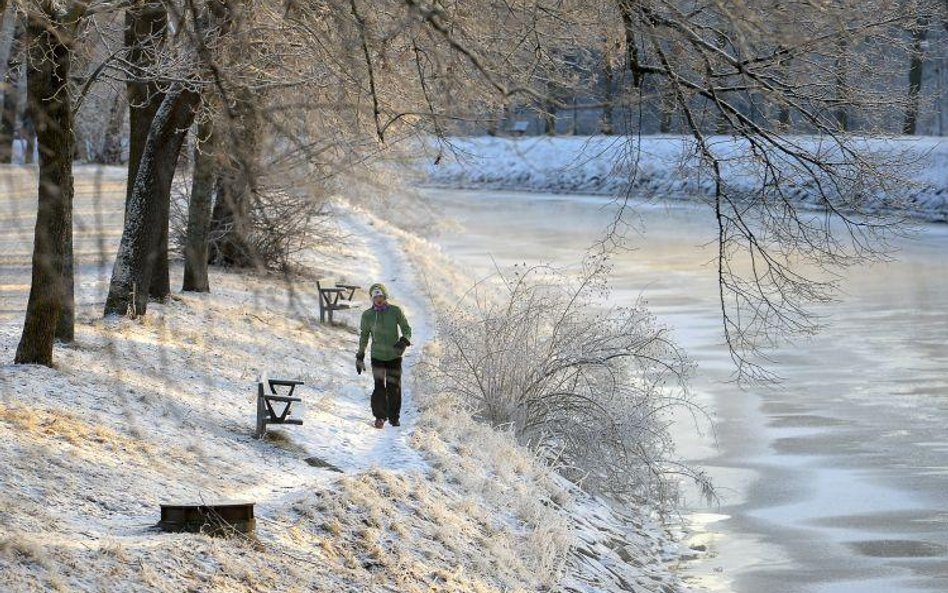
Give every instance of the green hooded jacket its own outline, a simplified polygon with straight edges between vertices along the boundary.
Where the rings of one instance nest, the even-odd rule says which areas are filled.
[[[390,304],[383,310],[378,312],[373,306],[362,313],[360,325],[360,339],[358,355],[364,356],[370,335],[372,336],[371,358],[383,361],[390,361],[401,357],[400,353],[395,349],[395,345],[399,338],[399,328],[406,339],[410,339],[412,334],[411,328],[401,309],[397,306]]]

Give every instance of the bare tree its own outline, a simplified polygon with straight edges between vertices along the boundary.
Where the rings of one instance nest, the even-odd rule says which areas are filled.
[[[815,330],[806,305],[831,298],[834,286],[832,268],[849,265],[882,249],[890,224],[884,212],[898,212],[899,203],[889,167],[863,151],[859,138],[848,134],[854,113],[864,122],[892,122],[902,107],[882,90],[875,43],[895,41],[907,17],[893,2],[831,3],[818,10],[807,2],[729,3],[710,0],[694,7],[659,1],[631,2],[615,20],[626,31],[630,21],[647,50],[636,66],[648,79],[661,81],[692,138],[715,189],[710,203],[718,228],[718,273],[723,327],[741,378],[766,379],[772,376],[753,360],[767,347],[786,336]],[[755,192],[729,184],[728,173],[740,169],[758,179]],[[809,139],[780,132],[791,119],[803,130],[815,135]],[[800,193],[828,214],[819,216],[801,208]],[[734,135],[736,144],[723,145],[708,136],[716,132]],[[779,114],[779,121],[759,120],[770,112]]]
[[[249,220],[261,211],[265,188],[278,188],[277,178],[292,167],[328,187],[338,173],[355,169],[370,159],[397,153],[402,139],[415,135],[447,136],[458,127],[490,121],[501,104],[544,105],[545,113],[572,107],[577,89],[588,83],[602,36],[620,40],[629,77],[624,92],[662,113],[665,130],[676,117],[691,135],[717,190],[711,203],[719,228],[723,321],[741,369],[753,376],[756,370],[747,355],[782,331],[810,331],[804,304],[828,297],[833,283],[802,277],[793,263],[800,256],[827,268],[875,251],[875,233],[888,228],[868,207],[864,196],[886,192],[890,183],[879,164],[866,157],[846,132],[855,122],[892,121],[900,106],[878,91],[869,58],[881,38],[905,27],[905,15],[892,0],[839,0],[816,8],[803,0],[680,3],[664,0],[483,2],[471,7],[415,0],[374,2],[371,11],[361,0],[331,0],[321,5],[262,3],[250,10],[235,4],[137,4],[129,14],[130,58],[116,61],[132,77],[131,89],[152,85],[140,98],[132,97],[132,110],[154,105],[150,100],[185,80],[190,88],[218,102],[217,132],[232,159],[217,171],[221,192],[214,206],[218,261],[256,264]],[[746,164],[760,179],[757,193],[727,185],[723,171],[736,164],[734,155],[718,151],[709,136],[718,130],[740,138]],[[792,195],[802,187],[848,228],[848,246],[832,235],[829,221],[800,211]],[[821,139],[812,143],[783,133],[788,123]],[[215,34],[202,34],[198,21],[216,11]],[[174,42],[162,41],[167,17],[175,21]],[[166,261],[159,239],[157,260]],[[127,294],[113,302],[135,301]],[[133,141],[148,136],[134,131]]]
[[[169,213],[167,200],[160,196],[169,196],[172,179],[182,143],[200,102],[200,94],[189,88],[180,86],[165,93],[162,103],[152,122],[142,155],[131,198],[126,209],[126,223],[114,266],[105,308],[105,314],[131,315],[144,314],[147,309],[150,283],[153,279],[153,271],[160,256],[156,247],[161,239],[162,227],[167,224]]]
[[[96,162],[108,165],[117,165],[123,162],[123,150],[122,146],[123,128],[127,106],[125,99],[121,94],[116,93],[111,102],[107,124],[97,156]]]
[[[251,214],[260,184],[258,149],[261,131],[259,108],[247,88],[234,92],[240,98],[236,100],[235,108],[229,111],[224,133],[228,136],[230,148],[218,173],[218,195],[211,215],[211,231],[215,236],[210,255],[212,263],[226,266],[249,267],[265,267],[264,261],[256,250],[254,241],[250,238],[253,228]]]
[[[126,202],[131,199],[138,168],[152,122],[163,100],[163,94],[158,83],[155,68],[160,61],[168,26],[168,13],[162,2],[142,2],[125,9],[125,44],[129,69],[126,85],[129,113],[129,172],[126,193]]]
[[[130,105],[141,107],[134,124],[149,131],[138,156],[130,155],[130,165],[138,160],[134,178],[129,178],[130,196],[128,200],[124,229],[113,269],[105,310],[106,315],[145,314],[149,297],[162,299],[169,294],[168,253],[171,190],[176,166],[184,140],[197,115],[206,83],[201,77],[213,68],[207,48],[227,27],[226,19],[219,18],[224,6],[212,1],[201,5],[190,3],[183,7],[176,7],[173,15],[178,27],[178,44],[165,49],[164,38],[168,15],[166,5],[150,4],[141,6],[141,11],[127,15],[126,41],[135,59],[131,65],[129,92]],[[147,124],[152,101],[160,97],[160,104]]]
[[[600,125],[600,133],[607,135],[612,135],[616,129],[614,125],[616,97],[615,88],[616,83],[615,78],[615,63],[617,59],[616,50],[620,44],[608,37],[604,41],[602,55],[602,75],[603,95],[604,103],[602,121]]]
[[[208,265],[209,260],[208,247],[213,194],[218,168],[216,164],[217,150],[214,135],[214,125],[210,117],[206,117],[198,123],[194,153],[192,179],[188,208],[188,219],[184,251],[185,261],[182,291],[209,292]]]
[[[13,151],[12,143],[15,137],[16,127],[17,103],[18,94],[17,89],[18,78],[21,71],[21,60],[23,53],[22,40],[24,29],[21,19],[16,19],[13,28],[13,32],[2,80],[3,100],[0,115],[0,163],[10,163]]]
[[[301,6],[291,10],[282,39],[302,39],[317,50],[299,60],[327,67],[312,72],[315,79],[336,81],[335,94],[315,89],[316,103],[347,107],[350,111],[315,108],[318,119],[361,132],[370,129],[379,141],[432,128],[430,123],[450,121],[466,108],[474,119],[490,119],[494,103],[481,98],[499,95],[502,103],[521,95],[548,114],[569,106],[577,81],[589,79],[577,75],[603,31],[623,42],[629,78],[625,92],[668,116],[676,115],[692,139],[701,167],[715,189],[709,203],[718,228],[722,323],[742,378],[768,378],[768,373],[753,360],[765,348],[791,334],[812,332],[817,325],[808,314],[809,305],[833,296],[833,271],[879,252],[893,221],[884,214],[898,211],[897,181],[891,172],[898,156],[868,156],[859,136],[874,131],[896,130],[904,108],[881,83],[892,79],[879,58],[898,44],[910,16],[896,0],[842,0],[818,5],[802,0],[680,3],[666,0],[617,1],[605,3],[533,2],[483,6],[474,12],[449,5],[409,0],[402,11],[396,3],[380,3],[370,18],[357,3],[340,3],[317,17]],[[737,169],[757,179],[754,190],[728,183],[728,173]],[[421,48],[421,70],[412,78],[398,65],[415,55],[411,47]],[[829,217],[801,208],[801,194],[807,195],[807,208],[820,207]],[[722,145],[715,133],[734,137],[734,145]],[[788,125],[812,137],[790,136]],[[453,106],[444,105],[446,95],[456,100]],[[338,54],[322,53],[326,48],[341,49]],[[314,88],[300,79],[300,88]]]
[[[168,13],[163,3],[151,1],[131,6],[125,12],[125,42],[130,70],[126,85],[129,110],[129,158],[126,200],[130,204],[134,192],[138,171],[149,132],[164,98],[164,93],[157,82],[155,68],[164,45],[168,26]],[[156,252],[148,258],[152,261],[152,277],[148,283],[148,295],[157,300],[164,300],[171,292],[167,257],[168,241],[168,217],[164,216],[150,222],[159,226],[159,237],[153,248]],[[156,194],[148,197],[163,204],[170,197]]]
[[[70,312],[75,308],[72,299],[72,277],[64,274],[72,267],[65,262],[71,255],[71,239],[73,186],[72,163],[74,140],[72,133],[72,108],[68,86],[70,75],[73,37],[83,7],[67,3],[65,10],[51,4],[46,4],[29,13],[26,28],[28,43],[27,74],[29,104],[36,126],[40,152],[37,219],[35,228],[31,287],[24,327],[15,358],[15,363],[33,363],[51,366],[54,337],[67,331],[59,325],[64,311]]]
[[[909,88],[904,122],[902,128],[902,133],[908,135],[916,134],[919,112],[919,104],[923,75],[925,53],[923,47],[928,34],[929,22],[928,16],[920,14],[917,18],[915,25],[910,28],[911,37],[910,64],[908,76]]]

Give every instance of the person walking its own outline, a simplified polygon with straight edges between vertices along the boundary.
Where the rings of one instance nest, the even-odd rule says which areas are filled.
[[[366,369],[364,358],[367,345],[371,336],[371,363],[374,381],[374,388],[371,399],[372,412],[375,418],[374,428],[382,429],[386,420],[393,426],[400,426],[402,357],[406,348],[410,346],[411,328],[401,308],[388,302],[388,291],[382,283],[375,283],[368,289],[373,305],[362,313],[360,324],[360,339],[358,351],[356,355],[356,370],[359,375]]]

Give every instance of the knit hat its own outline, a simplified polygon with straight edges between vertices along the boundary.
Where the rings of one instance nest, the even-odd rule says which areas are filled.
[[[388,297],[388,292],[385,286],[381,283],[376,283],[371,285],[369,289],[369,294],[371,298],[375,298],[377,296],[381,296],[387,299]]]

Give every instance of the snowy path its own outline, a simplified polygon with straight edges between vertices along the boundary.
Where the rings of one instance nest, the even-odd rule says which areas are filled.
[[[335,403],[333,414],[341,423],[320,420],[306,432],[305,446],[314,455],[346,471],[361,471],[376,466],[386,469],[426,469],[426,464],[406,442],[416,422],[418,413],[412,397],[411,376],[422,346],[431,336],[430,310],[418,290],[409,263],[399,249],[394,238],[373,228],[363,220],[350,215],[344,222],[347,231],[364,243],[360,265],[366,266],[357,273],[366,279],[361,283],[364,288],[377,281],[383,282],[392,296],[392,301],[402,307],[413,329],[412,346],[407,352],[404,361],[402,424],[398,429],[387,424],[382,431],[372,427],[369,399],[372,388],[371,371],[357,376],[354,369],[354,358],[358,337],[354,336],[349,364],[351,381],[341,389],[342,395]],[[357,326],[359,311],[350,314],[353,324]]]
[[[323,397],[307,405],[304,425],[283,432],[292,443],[306,451],[305,458],[314,457],[346,473],[355,473],[375,468],[396,471],[427,471],[428,465],[408,443],[418,417],[418,409],[414,402],[411,383],[414,366],[424,344],[432,336],[431,309],[420,292],[410,265],[394,237],[373,227],[384,224],[376,220],[369,222],[359,216],[350,214],[340,221],[344,231],[350,235],[349,241],[359,245],[358,270],[353,273],[363,288],[381,280],[388,288],[394,302],[403,308],[413,329],[412,346],[404,357],[403,393],[401,425],[398,429],[387,424],[383,430],[373,428],[370,404],[372,385],[371,372],[356,375],[354,367],[354,358],[359,336],[353,331],[345,366],[332,372],[334,381],[341,383],[333,397]],[[234,493],[235,498],[257,500],[262,506],[262,510],[278,507],[282,501],[304,488],[327,484],[342,474],[333,471],[314,467],[300,473],[299,456],[293,455],[281,461],[282,469],[276,475],[251,488]],[[346,313],[348,323],[356,328],[361,310]]]

